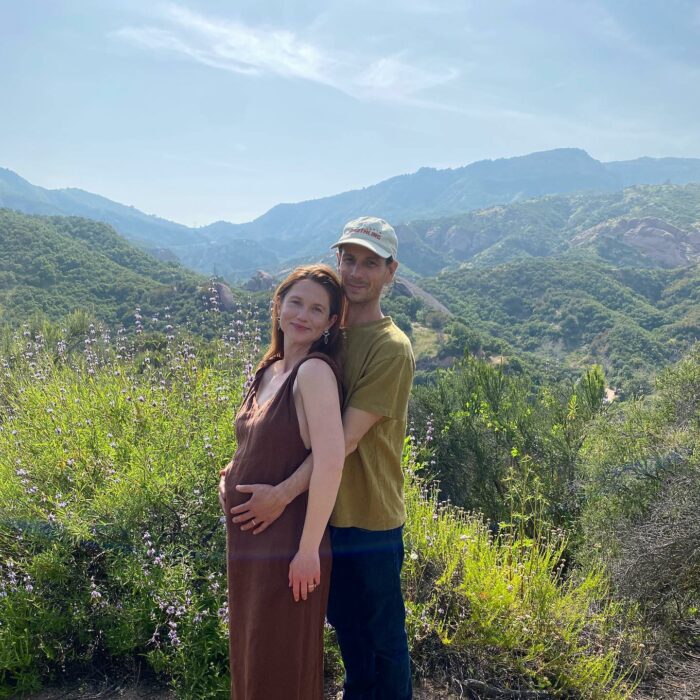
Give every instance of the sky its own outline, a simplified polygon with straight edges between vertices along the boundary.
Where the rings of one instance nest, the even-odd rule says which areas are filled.
[[[174,2],[131,0],[0,0],[0,163],[37,185],[50,188],[77,187],[193,227],[221,220],[245,223],[279,203],[313,199],[367,186],[422,167],[461,167],[477,160],[508,157],[560,147],[579,147],[603,162],[649,156],[700,157],[700,0],[296,0],[185,0]]]

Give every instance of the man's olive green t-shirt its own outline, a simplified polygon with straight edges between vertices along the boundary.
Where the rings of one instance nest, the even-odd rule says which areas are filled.
[[[387,530],[401,526],[405,521],[403,490],[402,452],[406,431],[408,401],[415,368],[415,363],[410,343],[405,334],[395,325],[389,316],[377,321],[346,328],[343,372],[345,395],[344,408],[350,406],[382,417],[361,439],[356,450],[346,457],[341,484],[330,523],[337,527],[356,527],[372,530]]]

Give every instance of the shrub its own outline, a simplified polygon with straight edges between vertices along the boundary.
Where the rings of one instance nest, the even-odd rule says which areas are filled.
[[[0,622],[0,687],[5,694],[22,694],[66,667],[144,655],[155,669],[166,673],[184,697],[224,697],[228,691],[226,611],[225,542],[216,492],[219,468],[228,461],[235,446],[233,420],[245,378],[243,353],[219,342],[215,361],[202,367],[193,346],[171,342],[166,363],[151,363],[147,350],[119,361],[90,342],[85,357],[70,356],[54,365],[52,353],[42,351],[4,359],[3,404],[0,415]]]
[[[579,507],[578,478],[579,451],[592,417],[603,410],[605,379],[599,366],[592,366],[578,381],[539,387],[527,376],[510,374],[508,366],[495,366],[486,361],[469,358],[451,369],[437,372],[434,383],[417,387],[413,392],[410,411],[419,439],[430,441],[433,463],[426,459],[429,476],[439,479],[442,497],[470,510],[479,510],[493,520],[498,520],[508,513],[506,477],[509,469],[523,456],[532,458],[533,467],[538,470],[550,510],[549,518],[558,524],[570,525],[577,516]]]
[[[167,677],[182,698],[228,698],[228,663],[224,531],[216,495],[218,470],[234,450],[233,417],[251,366],[248,345],[233,333],[203,346],[170,333],[165,340],[117,334],[112,342],[105,330],[88,324],[82,352],[68,352],[64,337],[30,330],[4,339],[0,387],[0,696],[22,696],[53,677],[88,665],[107,666],[141,658]],[[405,578],[412,656],[420,674],[452,668],[462,681],[475,676],[496,684],[546,690],[553,695],[616,699],[628,696],[631,686],[621,655],[635,656],[621,640],[628,627],[619,609],[609,601],[606,580],[600,572],[566,578],[561,565],[566,536],[545,526],[537,483],[528,460],[515,460],[522,473],[508,487],[511,498],[508,518],[498,526],[445,504],[416,475],[415,449],[406,450],[408,523]],[[338,675],[337,649],[329,642],[325,668]],[[428,456],[429,443],[419,449]]]
[[[608,564],[617,592],[641,604],[652,624],[660,625],[672,636],[696,643],[700,635],[700,469],[698,437],[700,433],[700,348],[696,347],[686,358],[664,371],[658,378],[654,395],[624,404],[606,420],[599,422],[586,441],[582,452],[587,496],[583,517],[584,542],[579,549],[579,559],[591,561],[601,560]]]
[[[641,646],[639,633],[624,610],[611,599],[607,578],[601,570],[563,576],[566,534],[545,524],[544,506],[535,475],[525,461],[523,473],[514,487],[511,516],[496,529],[478,514],[470,514],[439,502],[436,490],[412,475],[407,486],[407,553],[405,571],[408,605],[408,624],[414,662],[425,675],[445,674],[463,689],[483,691],[486,678],[494,696],[505,688],[542,690],[554,697],[578,697],[606,699],[629,698],[635,686],[632,670],[637,666]]]

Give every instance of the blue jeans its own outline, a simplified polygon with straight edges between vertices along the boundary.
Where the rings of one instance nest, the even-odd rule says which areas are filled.
[[[405,625],[405,613],[400,576],[404,554],[402,535],[402,527],[386,531],[372,531],[356,528],[340,528],[330,527],[333,558],[330,592],[327,617],[330,623],[335,629],[345,668],[344,700],[410,700],[412,693],[410,663]]]

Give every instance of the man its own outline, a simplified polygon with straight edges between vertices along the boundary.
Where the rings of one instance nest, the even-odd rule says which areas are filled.
[[[401,457],[406,428],[407,405],[415,367],[411,346],[405,334],[381,311],[380,300],[383,289],[393,280],[397,267],[397,239],[394,229],[382,219],[365,216],[347,223],[336,245],[339,271],[348,303],[344,373],[345,398],[343,416],[346,457],[341,485],[330,523],[333,558],[328,620],[335,627],[345,667],[344,700],[405,700],[412,697],[409,655],[405,629],[405,612],[400,581],[403,553],[402,531],[405,518]],[[308,488],[312,464],[312,454],[289,479],[275,486],[258,484],[238,487],[241,492],[253,494],[247,503],[231,509],[235,522],[243,523],[242,528],[262,532],[277,518],[287,504]]]

